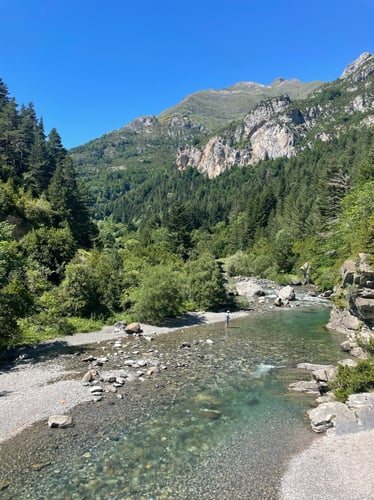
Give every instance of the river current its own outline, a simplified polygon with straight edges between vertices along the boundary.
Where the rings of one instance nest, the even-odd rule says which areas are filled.
[[[126,383],[120,400],[116,395],[101,402],[81,405],[72,411],[75,425],[72,429],[46,429],[45,423],[37,424],[7,443],[6,451],[11,457],[11,486],[0,493],[5,498],[30,499],[133,499],[137,500],[186,499],[278,499],[281,478],[291,457],[318,438],[312,432],[305,413],[316,397],[292,393],[286,389],[290,382],[309,379],[310,374],[295,367],[300,362],[332,364],[343,357],[339,346],[343,338],[327,331],[324,326],[328,320],[329,310],[325,307],[310,305],[305,307],[250,314],[246,317],[231,321],[228,330],[222,323],[189,328],[156,336],[152,342],[129,339],[127,346],[128,352],[150,351],[158,355],[167,368],[148,380]]]

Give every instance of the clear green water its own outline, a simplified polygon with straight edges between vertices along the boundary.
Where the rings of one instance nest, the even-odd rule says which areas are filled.
[[[330,312],[326,309],[310,307],[255,315],[231,322],[227,333],[222,324],[192,328],[157,337],[152,344],[168,368],[150,382],[128,384],[124,398],[111,405],[86,405],[75,410],[74,421],[85,423],[70,431],[46,432],[44,428],[34,430],[35,445],[50,456],[50,464],[36,472],[32,467],[14,479],[6,494],[11,498],[77,499],[251,499],[277,498],[280,479],[290,457],[315,439],[304,415],[314,397],[288,393],[287,386],[292,381],[309,378],[309,374],[295,368],[298,362],[332,363],[341,358],[339,344],[343,339],[324,330]],[[141,349],[150,347],[134,340],[134,347]],[[180,348],[182,342],[189,343],[190,347]]]

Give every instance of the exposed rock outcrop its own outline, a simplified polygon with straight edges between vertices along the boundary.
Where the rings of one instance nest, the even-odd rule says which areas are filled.
[[[332,309],[329,322],[327,326],[331,329],[347,335],[349,341],[343,342],[342,349],[364,358],[364,352],[356,344],[368,342],[370,338],[374,336],[374,268],[369,264],[369,254],[360,253],[357,260],[349,260],[344,263],[341,269],[341,283],[335,290],[335,304]]]
[[[244,118],[243,122],[234,129],[228,129],[210,139],[203,148],[187,145],[180,147],[176,162],[179,169],[183,170],[187,167],[193,167],[213,178],[235,165],[244,166],[254,164],[261,160],[268,158],[272,159],[284,156],[291,157],[296,153],[296,146],[301,136],[305,136],[310,127],[314,122],[309,118],[305,118],[300,110],[290,108],[291,100],[287,96],[273,98],[261,103],[250,113]]]
[[[297,104],[286,95],[265,100],[259,103],[239,124],[227,128],[207,140],[203,145],[197,146],[187,144],[179,147],[176,163],[180,171],[192,166],[212,179],[233,166],[245,167],[259,162],[260,160],[294,156],[305,146],[305,142],[317,138],[323,141],[329,141],[340,134],[342,130],[336,119],[342,110],[342,103],[336,107],[333,101],[346,91],[351,95],[351,100],[345,104],[344,110],[347,115],[362,113],[362,124],[369,126],[374,124],[372,113],[374,108],[374,99],[371,91],[369,77],[374,71],[374,56],[369,53],[364,53],[347,67],[333,88],[322,87],[315,91],[317,96],[319,92],[326,97],[317,105],[299,101]],[[324,124],[321,130],[321,120]],[[325,127],[328,121],[330,127]],[[278,85],[282,85],[281,78]]]

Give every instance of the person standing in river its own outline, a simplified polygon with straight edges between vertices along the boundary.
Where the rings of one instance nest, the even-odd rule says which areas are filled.
[[[225,323],[226,329],[228,328],[230,319],[230,311],[227,311],[226,314]]]

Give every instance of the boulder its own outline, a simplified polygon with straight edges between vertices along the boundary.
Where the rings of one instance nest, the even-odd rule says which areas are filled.
[[[335,307],[333,307],[330,313],[330,318],[327,327],[328,329],[354,337],[356,332],[360,327],[360,320],[355,316],[347,309],[342,309]]]
[[[82,378],[82,380],[84,383],[88,383],[91,382],[98,376],[99,372],[96,370],[90,370],[84,374]]]
[[[314,380],[312,381],[300,381],[292,383],[287,386],[290,391],[306,393],[311,394],[320,394],[320,385]]]
[[[305,262],[300,268],[303,278],[303,283],[304,285],[310,283],[310,264],[307,262]]]
[[[368,298],[362,295],[362,291],[358,293],[358,296],[352,299],[359,318],[365,321],[372,322],[374,321],[374,298]]]
[[[286,300],[289,301],[295,300],[296,295],[293,287],[289,285],[288,285],[284,287],[279,291],[278,296],[279,297],[284,301]]]
[[[352,345],[350,341],[347,340],[343,342],[340,345],[341,350],[345,352],[350,352],[353,346]]]
[[[347,359],[341,360],[338,363],[338,365],[352,367],[356,367],[358,363],[358,361],[354,359],[348,358]]]
[[[273,301],[275,302],[273,302],[275,306],[280,307],[282,306],[282,302],[283,303],[281,298],[279,297],[278,297]]]
[[[48,427],[51,428],[64,428],[72,426],[73,422],[72,417],[69,415],[54,415],[49,417],[48,422]]]
[[[336,371],[335,367],[330,367],[327,369],[316,370],[312,372],[312,377],[318,382],[322,382],[326,383],[332,380],[334,380]]]
[[[357,420],[354,414],[344,403],[336,402],[331,402],[327,403],[323,403],[316,408],[309,410],[307,413],[311,421],[311,425],[313,430],[318,433],[325,432],[330,428],[337,425],[338,423],[345,427],[353,428],[357,427]]]
[[[311,371],[322,370],[329,370],[334,368],[334,366],[332,365],[315,364],[306,362],[304,363],[298,363],[297,366],[298,369],[302,369]]]
[[[261,286],[254,280],[248,280],[246,281],[240,281],[236,283],[236,290],[238,295],[240,296],[244,296],[248,298],[260,297],[265,295],[265,293]]]
[[[346,405],[350,408],[355,410],[362,407],[367,407],[371,409],[372,410],[374,410],[374,392],[372,393],[365,393],[351,394],[347,399]]]
[[[141,327],[139,323],[135,322],[131,323],[125,327],[125,332],[128,334],[137,334],[142,332]]]

